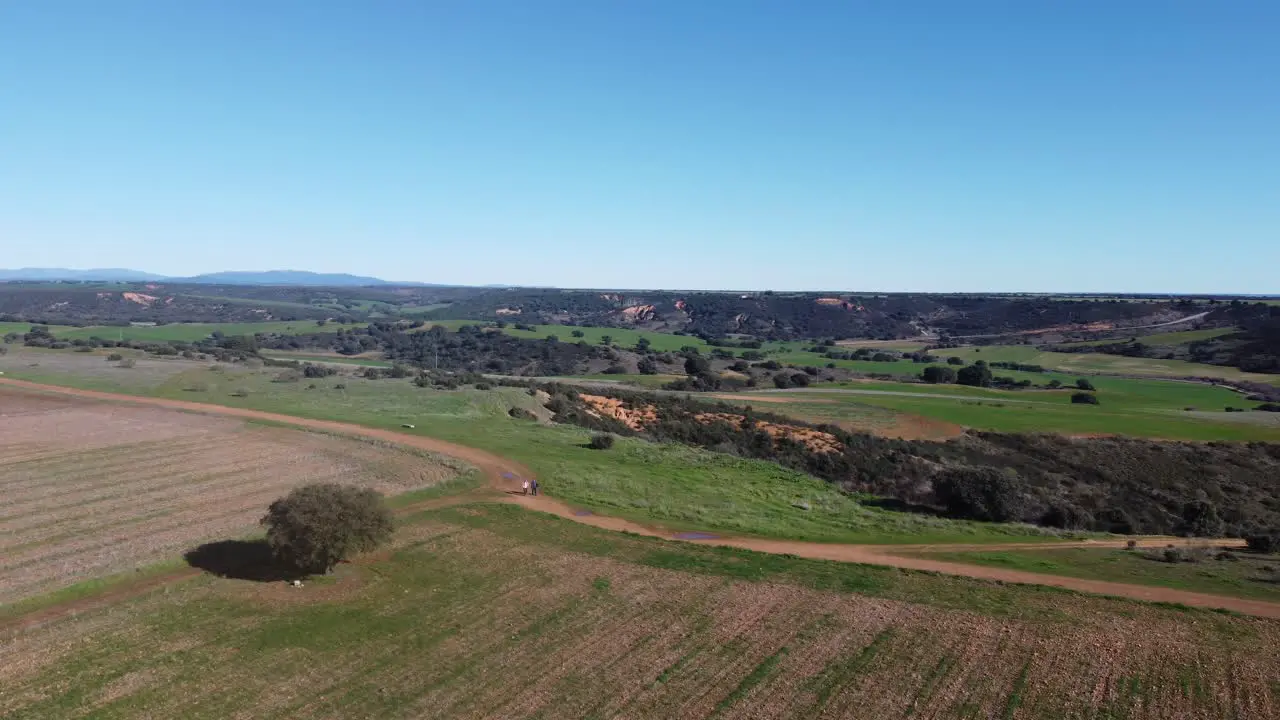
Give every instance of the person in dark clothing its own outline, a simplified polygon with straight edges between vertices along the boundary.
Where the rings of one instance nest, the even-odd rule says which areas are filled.
[[[531,489],[534,496],[538,495],[539,486],[538,482],[535,477],[531,482]]]

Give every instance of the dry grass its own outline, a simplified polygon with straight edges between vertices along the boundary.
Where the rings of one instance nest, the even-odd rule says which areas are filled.
[[[114,573],[176,555],[197,541],[239,535],[251,529],[269,503],[298,483],[328,481],[368,485],[390,494],[432,485],[455,476],[460,465],[363,442],[281,428],[249,425],[239,420],[140,407],[99,404],[6,389],[0,392],[0,563],[0,604],[37,594],[81,580]]]

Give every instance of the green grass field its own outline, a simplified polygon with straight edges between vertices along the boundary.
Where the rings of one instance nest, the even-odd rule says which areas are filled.
[[[974,429],[1007,432],[1052,432],[1068,434],[1114,434],[1161,439],[1194,440],[1280,441],[1280,422],[1266,413],[1225,413],[1225,406],[1252,407],[1242,396],[1224,388],[1197,384],[1095,377],[1089,378],[1098,389],[1099,406],[1071,404],[1072,390],[1034,390],[1006,391],[955,386],[880,382],[844,384],[845,391],[823,384],[802,392],[770,392],[765,396],[775,401],[760,408],[814,420],[857,421],[871,407],[919,415]],[[1184,407],[1198,407],[1199,412],[1187,412]],[[784,397],[789,401],[783,405],[776,401]]]
[[[704,353],[710,348],[704,341],[696,337],[621,328],[597,327],[580,327],[557,325],[537,325],[535,331],[517,330],[510,326],[503,330],[508,334],[517,337],[541,339],[553,335],[565,342],[576,342],[583,341],[593,344],[601,344],[603,337],[608,336],[612,338],[612,343],[620,347],[634,347],[640,338],[649,339],[652,349],[660,351],[676,351],[685,346],[697,347]],[[583,332],[584,337],[576,338],[571,334],[575,331]]]
[[[965,563],[1081,578],[1150,585],[1200,592],[1280,602],[1280,556],[1237,551],[1230,552],[1226,559],[1216,559],[1217,550],[1207,549],[1206,556],[1195,562],[1166,562],[1161,559],[1161,547],[1134,550],[1090,548],[1063,548],[1040,550],[1011,550],[972,552],[920,553],[926,557]]]
[[[295,360],[301,362],[312,362],[331,363],[343,365],[353,365],[365,367],[392,367],[393,363],[375,358],[361,357],[348,357],[340,355],[268,350],[261,352],[263,356],[284,360]]]
[[[98,609],[87,609],[24,631],[0,659],[0,715],[17,718],[146,717],[221,718],[419,717],[656,718],[859,717],[1005,718],[1124,717],[1129,707],[1158,705],[1169,717],[1246,717],[1237,709],[1265,707],[1280,664],[1266,648],[1280,642],[1274,622],[1086,596],[1053,590],[676,543],[607,532],[509,506],[472,505],[420,513],[401,522],[393,549],[295,587],[203,575]]]
[[[1211,328],[1207,329],[1162,333],[1137,336],[1138,341],[1147,345],[1180,345],[1210,339],[1237,332],[1237,328]],[[1067,346],[1095,346],[1128,341],[1129,337],[1111,339],[1063,343]]]
[[[333,332],[336,328],[345,326],[330,324],[321,327],[316,321],[273,321],[253,323],[179,323],[156,326],[119,327],[111,326],[95,326],[79,328],[55,329],[54,333],[56,337],[67,339],[86,339],[96,336],[107,340],[172,341],[194,342],[208,337],[217,330],[227,336],[252,335],[258,333],[300,334],[319,332]]]

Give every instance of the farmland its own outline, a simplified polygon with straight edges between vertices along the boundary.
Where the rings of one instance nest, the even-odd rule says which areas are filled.
[[[1280,440],[1280,420],[1275,413],[1248,412],[1226,413],[1224,407],[1252,407],[1239,393],[1220,387],[1199,384],[1093,377],[1089,380],[1098,388],[1099,405],[1079,405],[1071,402],[1072,390],[1004,390],[948,385],[882,382],[846,383],[839,387],[824,385],[801,390],[738,393],[731,397],[738,404],[766,403],[769,410],[816,421],[829,421],[859,429],[876,429],[867,423],[868,408],[929,418],[935,421],[968,428],[1006,432],[1054,432],[1079,435],[1114,434],[1181,440]]]
[[[335,577],[300,588],[203,576],[69,617],[12,638],[0,661],[0,714],[13,717],[321,717],[350,716],[743,718],[800,717],[1269,717],[1277,711],[1275,654],[1258,651],[1280,643],[1275,622],[960,579],[671,543],[598,530],[507,506],[475,505],[419,513],[403,521],[393,551],[340,568]]]
[[[672,527],[755,533],[802,540],[876,542],[922,538],[976,542],[1046,533],[1028,526],[973,523],[881,510],[854,500],[820,480],[762,461],[748,460],[682,446],[623,439],[611,453],[583,452],[586,432],[574,427],[513,421],[506,412],[513,406],[539,412],[532,398],[519,388],[467,389],[445,392],[416,388],[405,380],[370,380],[358,377],[331,378],[322,383],[278,382],[279,369],[220,366],[173,360],[127,370],[113,367],[89,354],[48,352],[64,362],[51,372],[47,361],[34,369],[14,361],[24,353],[0,357],[0,367],[14,367],[5,377],[184,400],[190,400],[389,428],[411,423],[429,435],[494,451],[527,465],[542,478],[549,493],[580,506],[645,522],[657,522]],[[87,380],[75,373],[78,364],[98,374]]]
[[[1138,341],[1147,345],[1172,345],[1185,344],[1210,339],[1237,332],[1237,328],[1209,328],[1205,329],[1180,331],[1137,336]],[[1109,339],[1063,343],[1068,346],[1090,346],[1103,345],[1122,341],[1129,338],[1115,338]]]
[[[240,534],[253,527],[268,503],[302,481],[336,481],[369,485],[390,494],[440,485],[467,471],[458,462],[352,440],[166,410],[113,406],[0,387],[0,494],[6,501],[0,512],[0,605],[94,577],[118,573],[179,554],[195,541]]]
[[[40,626],[4,632],[7,652],[0,656],[0,715],[31,718],[96,716],[289,717],[444,715],[451,717],[1100,717],[1269,716],[1277,710],[1277,658],[1259,650],[1280,643],[1280,627],[1274,621],[1080,595],[1056,590],[674,542],[602,530],[508,505],[470,504],[402,514],[394,546],[297,587],[170,570],[179,551],[210,536],[242,537],[266,502],[298,475],[401,481],[399,489],[444,483],[466,469],[350,439],[152,408],[86,403],[36,395],[26,413],[59,413],[57,438],[44,467],[48,477],[71,478],[55,503],[23,514],[50,533],[16,541],[56,559],[61,531],[99,519],[83,542],[101,548],[104,537],[160,537],[174,544],[71,572],[74,565],[43,562],[63,574],[31,585],[36,593],[158,560],[138,573],[136,593],[126,577],[102,592],[91,585],[22,601],[16,612],[45,612]],[[585,449],[582,429],[513,419],[508,408],[540,409],[522,388],[436,390],[346,375],[314,381],[283,380],[281,369],[168,359],[121,369],[96,354],[14,348],[0,363],[14,377],[398,428],[488,449],[530,467],[553,497],[593,511],[664,526],[833,542],[1052,542],[1054,535],[1026,526],[977,523],[883,510],[808,476],[763,461],[622,437],[609,453]],[[193,484],[210,489],[192,494],[194,518],[175,505]],[[108,407],[110,422],[72,418]],[[0,629],[25,617],[0,611]],[[115,483],[146,502],[124,503]],[[411,471],[431,476],[402,483]]]

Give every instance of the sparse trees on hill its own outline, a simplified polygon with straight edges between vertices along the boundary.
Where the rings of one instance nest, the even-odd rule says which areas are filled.
[[[267,541],[276,560],[283,565],[307,573],[327,573],[338,563],[358,553],[370,551],[388,541],[393,531],[392,517],[380,494],[372,489],[324,483],[302,486],[271,504],[261,523],[267,527]]]

